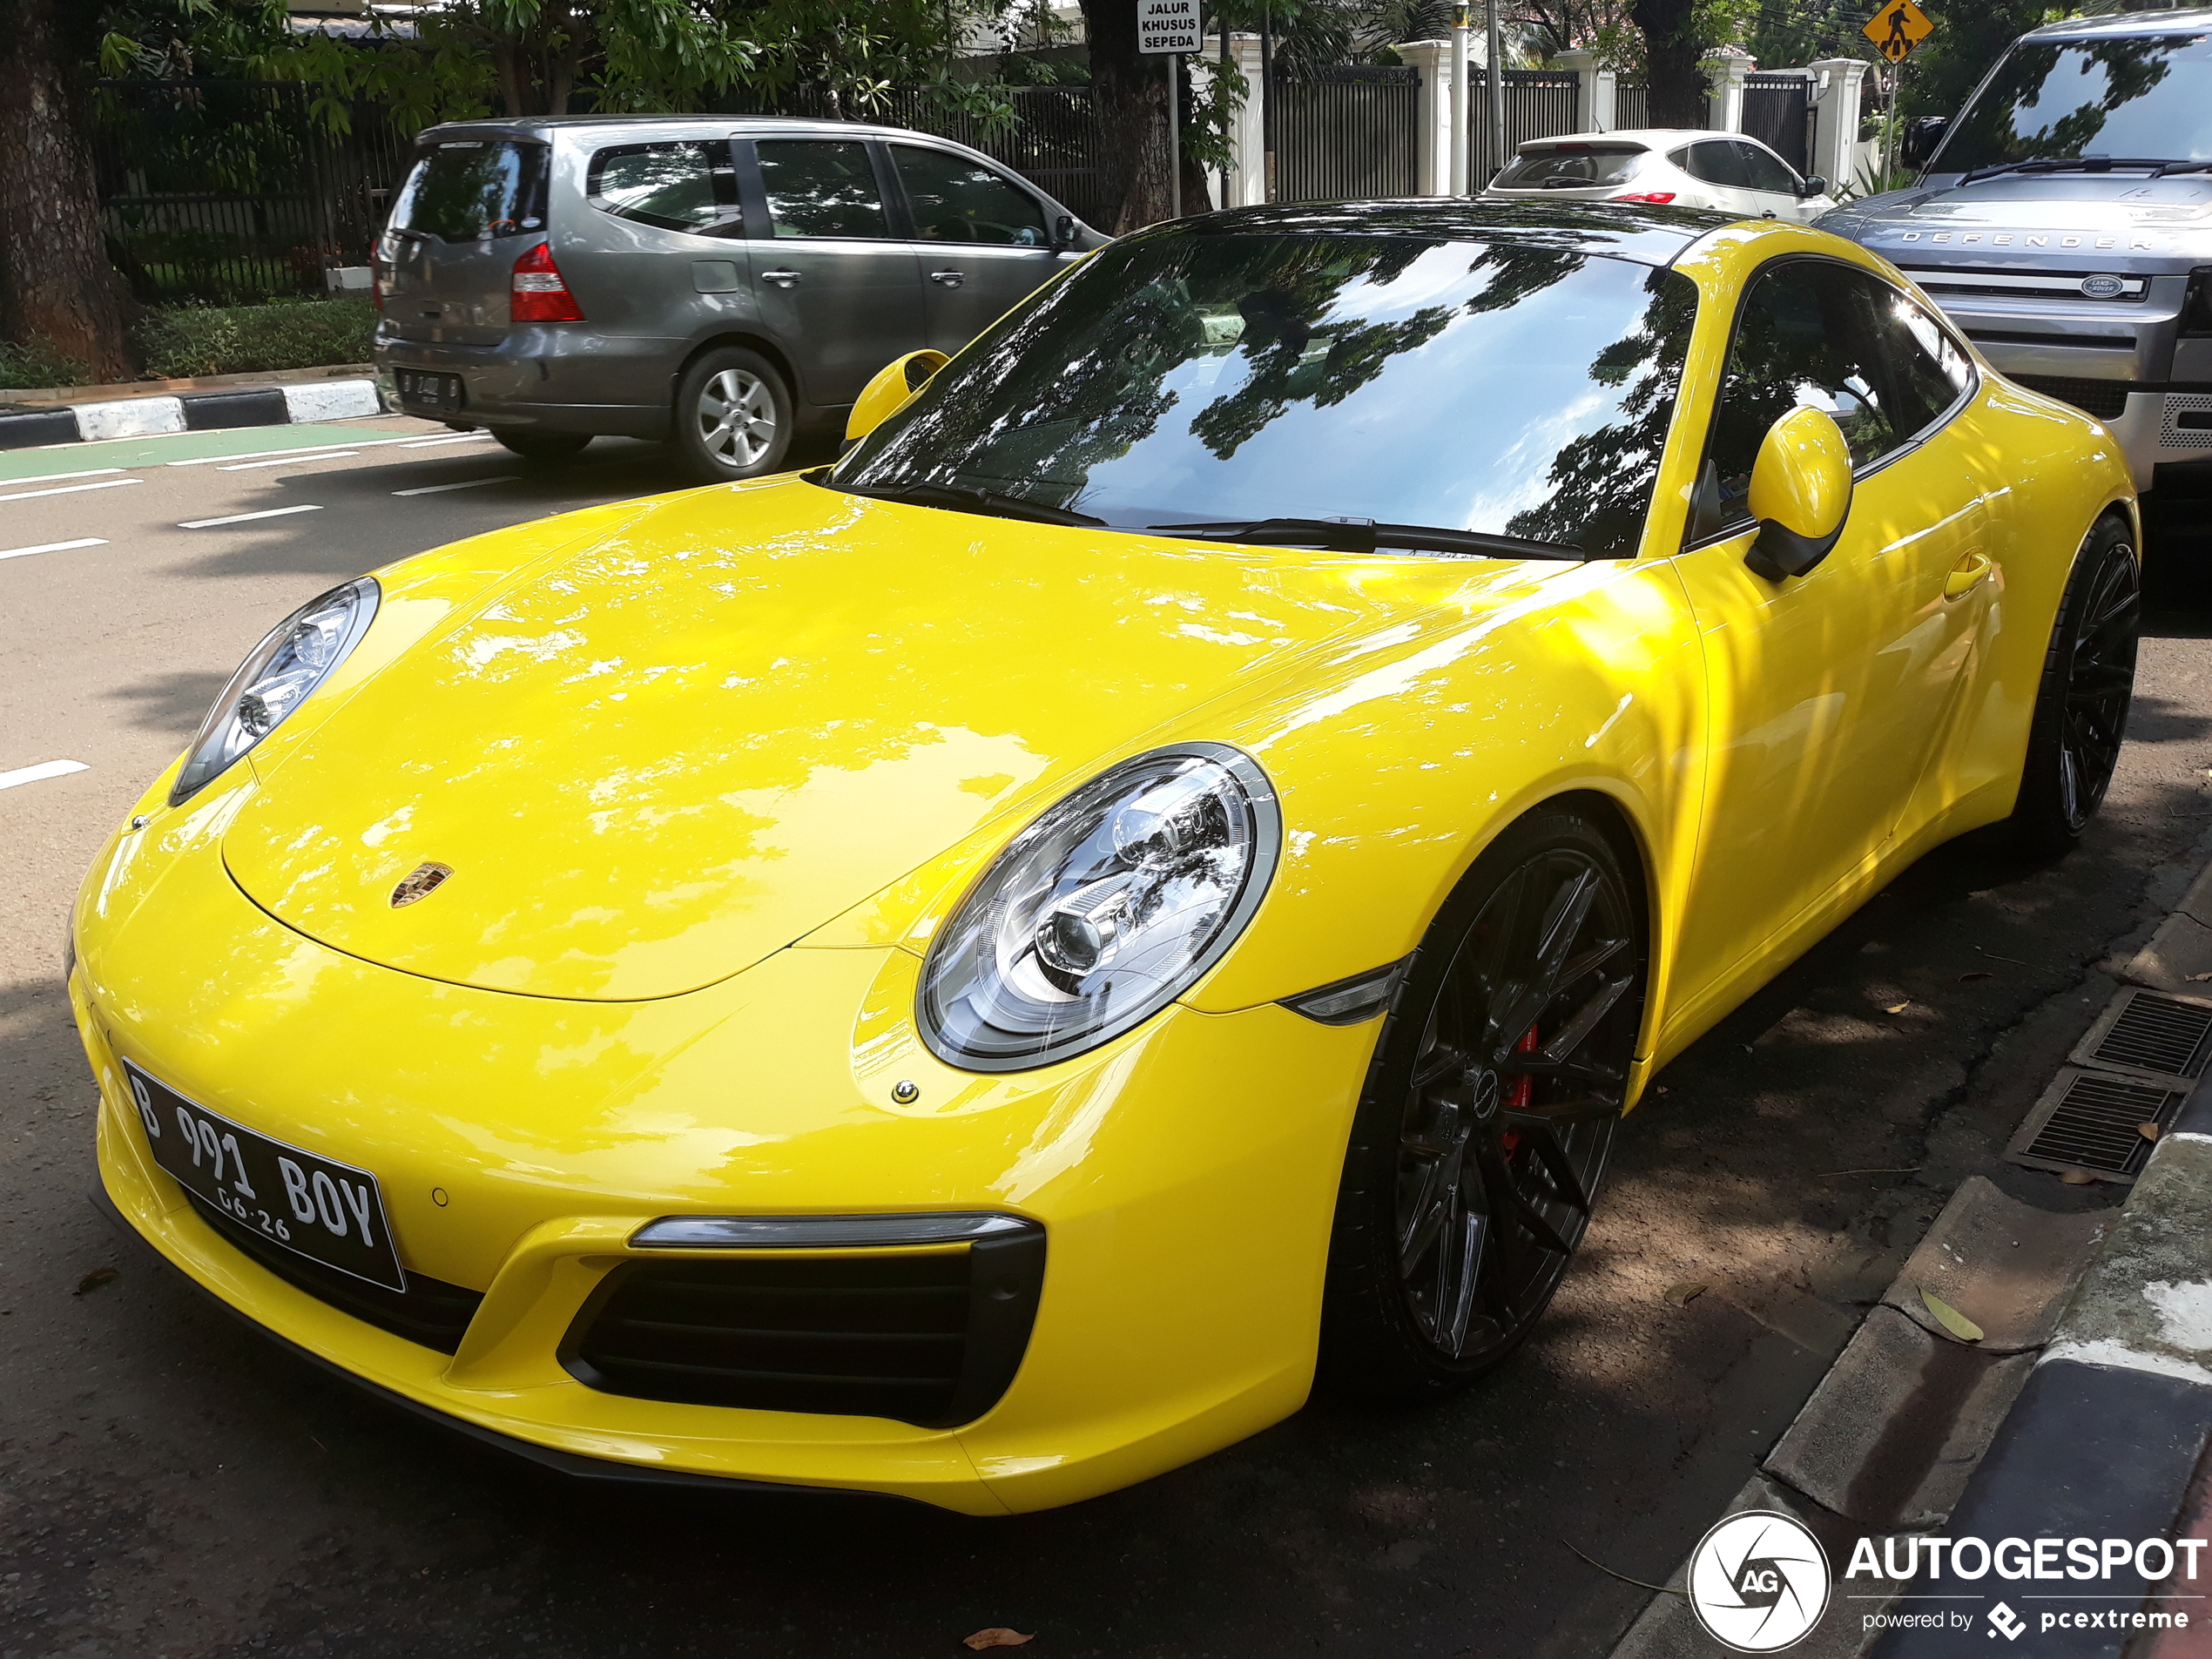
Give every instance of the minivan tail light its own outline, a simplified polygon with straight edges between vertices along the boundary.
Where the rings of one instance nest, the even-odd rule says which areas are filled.
[[[517,322],[583,321],[584,314],[568,287],[546,243],[540,243],[523,253],[514,264],[510,288],[510,320]]]
[[[1655,205],[1668,205],[1676,200],[1677,192],[1651,192],[1619,194],[1608,198],[1610,201],[1641,203]]]

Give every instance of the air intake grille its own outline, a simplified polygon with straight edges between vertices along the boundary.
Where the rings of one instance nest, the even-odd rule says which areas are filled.
[[[571,1374],[601,1391],[653,1399],[775,1411],[882,1417],[931,1427],[973,1421],[1003,1394],[1024,1352],[1042,1286],[1045,1239],[1041,1227],[953,1249],[914,1252],[880,1249],[811,1257],[764,1252],[631,1262],[615,1270],[579,1316],[562,1355]]]
[[[435,1351],[454,1353],[482,1297],[480,1293],[409,1271],[406,1291],[395,1291],[297,1255],[273,1244],[188,1191],[194,1211],[225,1240],[277,1277],[355,1318]]]
[[[2193,1080],[2202,1076],[2212,1054],[2212,1005],[2185,1001],[2140,988],[2134,993],[2080,1057],[2087,1063],[2142,1070]]]
[[[2050,1169],[2074,1168],[2131,1181],[2150,1153],[2153,1143],[2140,1129],[2146,1122],[2165,1129],[2185,1092],[2097,1074],[2063,1070],[2039,1110],[2032,1114],[2007,1155],[2013,1161]]]
[[[2101,420],[2114,420],[2125,413],[2128,382],[2020,374],[2009,376],[2022,386],[2067,402]]]

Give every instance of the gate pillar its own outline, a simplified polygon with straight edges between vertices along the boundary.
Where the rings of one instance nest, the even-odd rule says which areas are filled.
[[[1715,130],[1735,132],[1743,131],[1743,85],[1757,64],[1752,57],[1739,47],[1723,46],[1704,53],[1699,61],[1709,82],[1709,126]]]
[[[1613,70],[1600,67],[1596,52],[1587,49],[1575,49],[1556,54],[1552,60],[1554,66],[1575,72],[1580,83],[1577,99],[1577,131],[1587,132],[1611,132],[1618,126],[1616,106],[1617,77]]]
[[[1209,172],[1209,195],[1214,208],[1257,205],[1267,200],[1264,152],[1266,85],[1261,73],[1260,37],[1232,31],[1230,37],[1231,62],[1244,79],[1247,91],[1230,124],[1229,138],[1232,159],[1226,202],[1223,199],[1223,180],[1218,172]],[[1217,35],[1202,39],[1200,52],[1186,61],[1192,78],[1194,98],[1203,98],[1210,90],[1220,61],[1220,40]]]
[[[1817,60],[1807,66],[1818,76],[1813,102],[1815,118],[1811,169],[1826,179],[1831,193],[1852,184],[1865,78],[1870,65],[1861,59],[1840,57]]]

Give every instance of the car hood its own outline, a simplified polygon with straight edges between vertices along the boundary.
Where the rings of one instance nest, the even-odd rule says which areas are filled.
[[[281,754],[256,758],[260,783],[224,836],[225,862],[245,893],[287,924],[343,952],[422,975],[487,988],[564,998],[633,1000],[675,995],[733,974],[820,926],[1001,816],[1013,827],[1108,759],[1318,648],[1403,615],[1348,556],[1207,547],[867,501],[791,479],[668,497],[583,548],[539,563],[374,674]],[[426,897],[395,906],[395,887],[426,862],[453,872]]]
[[[1939,177],[1925,186],[1851,202],[1822,217],[1817,225],[1905,264],[1951,260],[2049,266],[2055,257],[2098,258],[2098,268],[2151,270],[2176,259],[2198,259],[2212,249],[2212,179],[2195,174],[2150,179],[2141,173],[2100,175],[2056,172],[2049,174],[2003,174],[1967,184]]]

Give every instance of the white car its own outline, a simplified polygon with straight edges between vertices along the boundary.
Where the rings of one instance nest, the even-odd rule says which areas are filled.
[[[1644,129],[1554,136],[1528,140],[1481,193],[1482,199],[1572,199],[1629,201],[1712,209],[1750,218],[1769,218],[1810,222],[1837,206],[1821,177],[1803,177],[1762,142],[1742,134],[1705,130]]]

